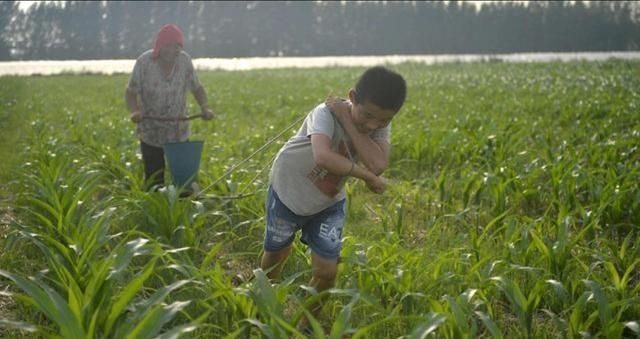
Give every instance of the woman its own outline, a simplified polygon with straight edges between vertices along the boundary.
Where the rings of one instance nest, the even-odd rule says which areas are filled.
[[[190,124],[187,119],[186,98],[187,90],[192,93],[200,107],[203,119],[208,120],[212,119],[214,115],[209,107],[206,93],[197,76],[190,56],[182,50],[183,46],[183,34],[177,26],[168,23],[160,29],[155,38],[154,48],[145,52],[137,58],[126,91],[126,100],[131,120],[137,124],[136,133],[140,140],[141,150],[144,165],[145,181],[157,189],[164,184],[164,170],[165,166],[163,144],[171,142],[186,142],[190,134]]]

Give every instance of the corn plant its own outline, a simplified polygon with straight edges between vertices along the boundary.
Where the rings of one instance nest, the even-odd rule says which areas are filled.
[[[183,199],[179,197],[179,191],[174,186],[170,185],[157,192],[138,192],[139,198],[128,203],[138,211],[139,219],[139,229],[144,232],[152,236],[155,236],[162,241],[175,247],[187,247],[198,248],[202,238],[198,236],[205,225],[204,210],[202,203],[188,199]],[[136,214],[131,216],[136,219]]]
[[[526,296],[521,290],[512,280],[499,276],[492,278],[492,279],[507,298],[527,338],[532,338],[533,332],[533,316],[540,301],[542,292],[544,285],[544,281],[538,281],[530,292]]]
[[[565,314],[564,310],[571,308],[570,297],[569,293],[565,287],[561,282],[551,279],[545,281],[552,289],[554,291],[555,297],[559,299],[561,307],[559,307]],[[570,328],[568,323],[563,314],[558,314],[551,310],[547,309],[542,310],[551,318],[557,329],[561,332],[563,336],[567,337],[570,329],[573,332],[576,328]]]
[[[214,183],[202,201],[179,199],[170,190],[146,193],[134,129],[122,107],[122,87],[128,75],[4,78],[0,90],[8,114],[9,143],[0,143],[2,177],[11,179],[11,185],[0,184],[0,202],[14,212],[0,213],[0,256],[6,279],[19,281],[42,299],[42,307],[64,301],[81,330],[88,334],[98,305],[104,306],[95,319],[93,333],[107,337],[145,336],[154,331],[161,338],[189,332],[194,337],[298,336],[295,319],[308,316],[315,337],[518,337],[635,337],[640,317],[637,226],[640,219],[640,165],[637,142],[640,132],[637,115],[640,72],[637,62],[611,61],[583,63],[395,65],[407,80],[411,95],[393,122],[391,163],[384,175],[390,179],[385,195],[373,195],[357,180],[347,184],[348,214],[337,289],[319,294],[295,281],[308,274],[309,256],[297,241],[286,269],[287,283],[259,287],[257,275],[251,276],[262,246],[266,168],[277,151],[275,144],[231,173],[227,171],[308,110],[338,87],[350,88],[355,69],[259,70],[248,72],[202,72],[200,81],[216,89],[209,102],[222,113],[212,124],[193,122],[193,138],[206,140],[199,176],[202,188]],[[0,320],[0,326],[37,331],[33,336],[63,336],[59,324],[64,318],[41,311],[34,298],[13,282],[2,297],[13,292],[12,320]],[[151,239],[140,252],[102,284],[97,282],[110,259],[136,239]],[[125,320],[155,312],[158,322],[140,333],[123,325]],[[316,297],[330,295],[321,320],[309,316],[304,306]],[[145,309],[142,304],[157,292],[158,305]],[[512,275],[513,268],[537,275]],[[263,298],[274,296],[280,308]],[[111,331],[104,335],[111,312]],[[69,324],[64,335],[75,335]],[[283,93],[307,93],[297,97]],[[100,287],[102,292],[85,292]]]
[[[256,318],[248,318],[246,321],[259,329],[263,336],[270,338],[277,338],[288,337],[292,335],[304,336],[296,327],[296,323],[292,323],[285,319],[284,310],[284,302],[287,294],[285,288],[274,288],[264,272],[260,268],[254,271],[255,278],[253,288],[244,290],[244,291],[254,302],[256,306]],[[289,283],[285,283],[280,286],[287,286]]]
[[[24,213],[31,215],[41,227],[71,235],[74,229],[63,229],[77,222],[78,218],[85,214],[84,210],[91,206],[92,199],[102,179],[102,173],[87,166],[78,169],[74,168],[71,160],[63,156],[49,155],[49,159],[37,160],[30,164],[31,169],[24,173],[22,180],[26,187],[25,193],[21,197],[30,208],[23,208]]]
[[[156,268],[157,259],[161,254],[144,239],[137,239],[117,246],[113,253],[102,260],[93,262],[94,274],[85,281],[86,285],[83,289],[75,280],[67,279],[68,286],[64,289],[53,288],[45,282],[43,278],[25,278],[19,275],[1,270],[0,275],[13,281],[25,294],[20,296],[21,300],[31,305],[41,312],[56,326],[57,330],[38,328],[46,337],[57,337],[57,333],[66,338],[150,338],[159,334],[165,324],[173,318],[177,312],[186,306],[189,302],[175,302],[167,306],[163,302],[170,292],[185,285],[189,281],[179,281],[158,290],[146,298],[135,300],[142,291],[144,282],[149,278]],[[146,255],[153,256],[138,275],[119,287],[133,256]],[[194,326],[186,326],[181,331],[192,331]]]
[[[442,298],[441,302],[432,300],[430,304],[433,311],[446,317],[446,322],[440,326],[439,334],[446,338],[467,338],[478,337],[480,334],[478,323],[479,319],[494,338],[502,338],[502,334],[495,323],[482,309],[484,302],[479,300],[471,302],[478,290],[473,289],[469,289],[455,298],[446,295]]]
[[[168,266],[194,281],[190,288],[182,290],[180,296],[193,301],[185,311],[185,317],[192,321],[197,321],[201,324],[195,333],[200,334],[204,337],[224,337],[233,338],[246,336],[251,330],[251,325],[239,320],[253,317],[256,311],[256,307],[246,292],[248,282],[239,286],[234,276],[225,271],[221,262],[223,242],[218,242],[208,250],[199,266],[195,266],[188,257],[178,256],[171,258]]]
[[[543,237],[534,227],[529,230],[534,246],[540,255],[540,259],[544,259],[548,272],[555,278],[561,281],[565,281],[566,277],[572,273],[569,266],[572,264],[572,251],[578,244],[584,240],[586,234],[592,230],[593,223],[586,224],[575,236],[571,234],[572,226],[572,218],[566,215],[567,211],[561,208],[558,219],[552,232],[553,240],[548,236]]]
[[[594,335],[598,337],[613,338],[620,338],[626,327],[635,332],[636,335],[640,334],[637,330],[637,322],[625,322],[621,321],[622,315],[625,310],[632,305],[640,302],[640,298],[637,296],[627,299],[618,301],[609,299],[597,282],[590,280],[583,280],[584,284],[590,289],[590,296],[588,300],[594,300],[597,305],[597,310],[590,314],[588,321],[592,319],[598,319],[600,324],[600,328]]]
[[[429,313],[424,321],[413,330],[407,337],[409,339],[423,339],[433,333],[445,322],[446,318],[444,315],[436,313]]]

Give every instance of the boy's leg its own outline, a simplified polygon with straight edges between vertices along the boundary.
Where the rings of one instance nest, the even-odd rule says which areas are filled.
[[[336,282],[343,227],[345,218],[345,201],[342,200],[320,214],[309,223],[308,227],[303,229],[303,233],[302,240],[308,244],[312,249],[312,277],[310,282],[310,286],[314,287],[318,293],[334,287]],[[326,294],[310,306],[309,311],[314,318],[318,318],[324,302],[328,296]],[[302,330],[309,326],[308,319],[304,316],[299,326]]]
[[[280,201],[278,196],[271,186],[269,186],[265,207],[266,211],[266,224],[264,244],[264,253],[261,260],[261,269],[266,272],[268,278],[272,280],[279,279],[284,264],[292,251],[292,243],[295,237],[295,233],[298,227],[296,223],[302,219],[291,211]]]
[[[326,259],[316,254],[312,254],[312,277],[310,282],[310,286],[314,287],[318,293],[334,287],[336,282],[337,272],[337,267],[338,259]],[[315,303],[310,307],[310,311],[313,316],[317,318],[320,313],[326,295],[322,299]]]
[[[290,245],[278,251],[264,251],[261,261],[261,266],[262,270],[266,272],[267,277],[271,280],[275,280],[279,279],[285,262],[292,250],[292,246]]]
[[[310,286],[314,287],[318,293],[334,287],[336,282],[338,259],[327,259],[315,254],[312,254],[312,277],[310,282]],[[324,303],[328,296],[326,294],[314,303],[310,305],[309,311],[314,318],[318,319]],[[299,330],[310,332],[310,323],[308,318],[304,315],[298,325]]]

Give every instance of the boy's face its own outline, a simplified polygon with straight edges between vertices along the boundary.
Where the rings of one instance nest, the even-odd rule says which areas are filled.
[[[369,133],[376,129],[387,127],[397,112],[390,109],[383,109],[374,104],[369,101],[366,101],[362,103],[356,103],[355,98],[355,91],[351,89],[349,96],[352,103],[352,108],[351,113],[354,124],[360,133]]]

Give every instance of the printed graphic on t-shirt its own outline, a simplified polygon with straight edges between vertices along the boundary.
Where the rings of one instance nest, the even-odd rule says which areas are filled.
[[[340,191],[344,183],[344,177],[339,175],[330,174],[327,170],[316,165],[310,172],[307,176],[321,192],[332,198],[336,196]],[[347,150],[344,142],[339,144],[337,153],[349,158]]]

